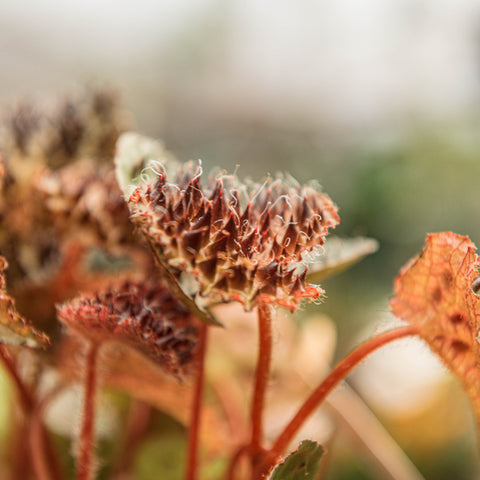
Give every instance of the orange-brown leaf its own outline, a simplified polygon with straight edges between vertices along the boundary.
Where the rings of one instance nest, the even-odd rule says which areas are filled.
[[[472,402],[476,415],[478,424],[480,425],[480,345],[477,340],[480,321],[480,299],[472,289],[472,284],[478,276],[479,258],[475,253],[476,247],[468,238],[448,231],[429,235],[426,240],[426,246],[420,255],[404,266],[394,283],[395,296],[390,303],[393,314],[418,327],[419,334],[442,360],[461,380]]]
[[[14,300],[7,294],[4,272],[8,265],[4,257],[0,256],[0,343],[15,345],[26,345],[32,347],[45,347],[49,345],[49,341],[48,337],[31,326],[26,321],[16,310]]]

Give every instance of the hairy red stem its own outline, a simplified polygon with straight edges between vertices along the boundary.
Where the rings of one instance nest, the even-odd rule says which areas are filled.
[[[251,413],[251,436],[250,447],[253,453],[261,448],[263,433],[263,414],[266,390],[268,385],[270,370],[272,350],[271,315],[271,306],[261,302],[258,307],[259,343],[259,348],[257,364],[255,375],[255,382]]]
[[[208,327],[204,322],[200,326],[198,345],[199,343],[198,356],[198,368],[192,402],[191,416],[189,425],[187,451],[187,458],[185,480],[196,480],[198,471],[197,467],[198,461],[199,439],[200,428],[202,408],[202,402],[204,386],[205,368],[205,361],[207,345],[207,339]]]
[[[85,387],[82,426],[80,431],[76,473],[76,480],[91,480],[93,477],[93,455],[94,433],[95,411],[95,400],[97,377],[96,363],[98,355],[99,345],[95,343],[91,343],[88,347],[86,362],[85,381]]]
[[[30,416],[30,431],[32,431],[32,424],[35,429],[35,439],[33,443],[30,440],[30,449],[34,470],[39,464],[37,454],[41,451],[46,453],[46,463],[41,466],[45,467],[44,472],[49,471],[48,477],[41,474],[36,474],[40,480],[50,478],[57,480],[61,479],[61,473],[53,446],[42,422],[37,416],[40,407],[35,405],[35,400],[31,392],[20,377],[15,363],[8,350],[5,346],[0,345],[0,357],[16,387],[21,407],[24,415]]]
[[[328,395],[351,371],[356,366],[367,356],[372,352],[390,342],[408,336],[417,335],[418,329],[414,326],[407,326],[383,333],[366,341],[354,350],[336,365],[330,373],[310,395],[281,433],[267,454],[268,459],[264,469],[267,469],[284,452],[295,435],[304,423],[310,416],[320,405]]]
[[[28,419],[34,404],[33,396],[19,374],[16,363],[8,350],[5,346],[0,345],[0,358],[4,365],[14,384],[17,391],[20,410],[15,411],[15,425],[13,435],[13,439],[11,443],[12,475],[15,480],[20,480],[27,479],[30,473],[30,465],[26,458],[28,455],[28,443],[26,442],[28,427]]]
[[[263,438],[263,417],[266,391],[268,386],[270,371],[272,351],[272,307],[268,304],[261,302],[258,306],[259,347],[257,365],[255,373],[255,381],[251,412],[251,438],[249,447],[252,470],[254,473],[263,457],[264,450],[262,446]]]
[[[52,480],[52,477],[48,463],[47,456],[44,450],[44,445],[45,439],[39,412],[34,412],[31,419],[29,440],[32,459],[32,465],[36,480]]]

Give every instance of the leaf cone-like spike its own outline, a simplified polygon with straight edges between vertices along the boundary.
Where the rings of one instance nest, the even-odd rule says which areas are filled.
[[[184,194],[183,199],[185,209],[190,219],[193,219],[197,214],[200,208],[203,204],[203,197],[200,189],[198,177],[193,180],[190,180]]]
[[[283,288],[285,288],[291,286],[291,285],[294,280],[294,270],[292,269],[286,269],[288,270],[282,272],[281,279],[281,284]]]
[[[156,206],[165,207],[167,201],[165,193],[165,188],[162,184],[162,186],[157,185],[154,190],[152,196],[152,203],[156,208]]]
[[[184,214],[185,210],[183,199],[179,199],[173,209],[174,214],[174,218],[177,220],[181,219]]]
[[[289,222],[283,238],[282,243],[285,249],[287,254],[291,254],[295,252],[296,245],[297,241],[298,232],[292,215]]]
[[[228,278],[227,278],[229,289],[239,291],[244,291],[247,286],[248,281],[246,277],[245,270],[240,267],[235,267],[230,270]]]
[[[212,221],[215,226],[218,226],[218,221],[223,220],[224,206],[224,194],[223,185],[221,181],[222,180],[218,180],[215,188],[210,199],[212,203]]]
[[[243,238],[246,234],[252,230],[251,221],[251,206],[249,202],[245,208],[243,212],[239,218],[239,223],[238,227],[239,231],[239,236]]]
[[[198,253],[203,246],[203,241],[207,233],[206,227],[205,227],[187,232],[182,236],[182,243],[184,251],[187,253],[188,258],[192,257],[198,254]]]
[[[207,204],[204,208],[204,202],[202,202],[202,205],[198,212],[194,222],[191,226],[192,229],[197,230],[202,228],[206,228],[210,229],[211,222],[212,218],[212,208],[211,204]]]
[[[308,204],[308,200],[306,196],[304,196],[299,206],[299,222],[303,224],[307,221],[312,217],[312,210]]]
[[[227,232],[220,231],[216,235],[214,241],[207,247],[206,251],[208,256],[215,255],[221,252],[226,252],[227,250],[228,240],[231,235]]]
[[[277,288],[276,287],[277,281],[277,277],[274,276],[261,288],[260,293],[261,295],[272,296],[276,295]]]
[[[256,272],[256,279],[262,286],[269,282],[277,273],[279,263],[275,260],[269,264],[263,267],[259,267]]]
[[[241,243],[241,249],[243,254],[245,255],[249,255],[253,248],[255,244],[258,237],[258,233],[256,227],[250,234],[246,235]]]
[[[268,234],[269,229],[270,225],[270,217],[271,211],[269,210],[267,210],[263,216],[261,220],[261,224],[260,229],[261,234],[264,235]]]
[[[215,257],[210,258],[210,259],[200,262],[197,263],[197,266],[200,270],[203,276],[210,281],[210,282],[214,280],[216,273],[217,262],[217,258]]]
[[[284,257],[285,259],[286,255],[286,251],[284,254],[284,247],[278,243],[277,238],[276,236],[273,240],[271,249],[273,254],[275,258]]]
[[[235,214],[234,212],[230,212],[230,214],[229,218],[227,222],[223,228],[223,231],[228,232],[231,236],[236,237],[237,229],[238,231],[237,226],[235,220]]]

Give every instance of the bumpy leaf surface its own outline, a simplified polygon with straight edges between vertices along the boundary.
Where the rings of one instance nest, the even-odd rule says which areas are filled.
[[[268,480],[300,480],[309,479],[313,480],[317,478],[320,467],[320,461],[324,451],[323,447],[314,441],[307,440],[302,441],[298,449],[287,456],[283,462],[276,466]]]
[[[146,280],[138,281],[125,280],[118,285],[99,291],[92,295],[81,296],[63,304],[58,307],[58,318],[66,325],[81,336],[95,342],[114,341],[126,344],[142,352],[151,359],[173,374],[180,375],[195,359],[198,331],[198,321],[183,306],[163,283],[157,279],[150,278]]]
[[[4,273],[8,265],[4,257],[0,256],[0,343],[12,345],[25,345],[31,347],[45,347],[49,345],[49,340],[46,335],[38,331],[28,324],[24,318],[16,311],[14,300],[8,294],[6,290],[6,285]]]
[[[443,232],[429,235],[426,240],[426,246],[421,254],[404,266],[394,283],[395,296],[390,303],[393,314],[418,327],[419,334],[442,360],[461,380],[471,401],[480,426],[480,345],[478,339],[480,323],[480,299],[471,288],[477,278],[480,260],[475,251],[475,245],[466,237],[449,232]]]
[[[240,301],[247,312],[259,303],[274,303],[295,311],[303,299],[317,299],[325,293],[321,288],[305,282],[306,272],[303,256],[311,254],[321,246],[330,230],[340,222],[335,205],[314,181],[304,186],[288,175],[279,174],[275,177],[267,177],[262,184],[249,181],[242,182],[234,175],[221,174],[204,177],[202,167],[189,161],[170,174],[162,166],[157,172],[157,181],[153,184],[147,182],[135,189],[129,199],[131,217],[153,245],[159,248],[167,266],[193,275],[197,282],[199,295],[215,302]]]

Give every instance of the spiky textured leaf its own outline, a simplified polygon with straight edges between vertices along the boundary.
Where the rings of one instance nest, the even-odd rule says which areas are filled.
[[[94,342],[110,341],[123,343],[140,351],[168,371],[176,375],[182,373],[194,361],[198,334],[198,320],[191,315],[175,297],[165,284],[156,278],[143,281],[133,281],[125,280],[116,287],[111,287],[90,295],[80,297],[58,306],[58,318],[73,331]]]
[[[288,175],[269,176],[263,184],[240,182],[236,176],[223,174],[202,179],[202,169],[188,162],[167,178],[167,171],[160,166],[155,183],[145,183],[133,191],[129,199],[132,218],[152,242],[159,245],[169,266],[194,275],[198,282],[200,295],[227,301],[240,301],[248,311],[258,302],[280,304],[294,311],[302,298],[317,298],[323,294],[322,288],[305,283],[306,271],[303,256],[323,244],[328,231],[339,223],[336,206],[315,184],[301,185]]]

